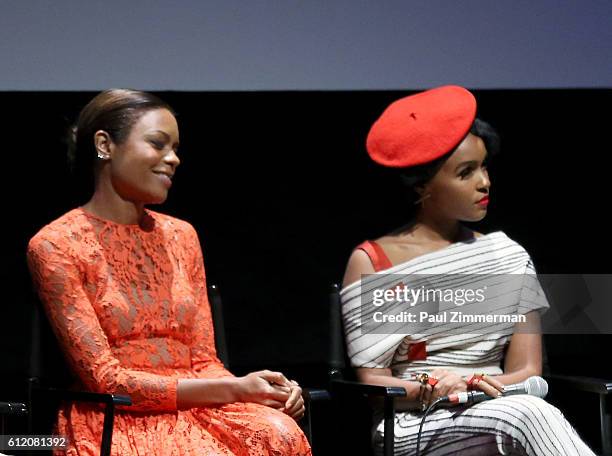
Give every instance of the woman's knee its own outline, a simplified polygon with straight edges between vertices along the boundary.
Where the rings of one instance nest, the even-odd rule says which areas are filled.
[[[310,454],[310,449],[304,434],[295,420],[282,412],[270,409],[270,413],[266,415],[265,426],[260,429],[259,435],[265,442],[264,446],[272,450],[280,448],[285,448],[288,454]]]
[[[520,395],[500,399],[500,405],[499,410],[504,412],[503,420],[511,425],[514,434],[520,434],[525,440],[530,441],[533,439],[541,439],[545,436],[549,436],[554,435],[555,431],[562,427],[565,420],[562,413],[554,406],[542,399],[537,397],[525,395]]]
[[[302,432],[295,420],[289,416],[283,413],[273,409],[269,409],[266,419],[268,426],[268,432],[273,435],[302,434]]]
[[[511,403],[516,404],[517,411],[523,415],[526,415],[539,417],[541,416],[547,419],[556,418],[562,418],[563,416],[559,409],[554,406],[543,399],[538,397],[526,395],[509,397],[508,399]]]

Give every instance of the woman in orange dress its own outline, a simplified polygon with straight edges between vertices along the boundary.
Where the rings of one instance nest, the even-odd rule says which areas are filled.
[[[40,230],[28,244],[28,262],[32,276],[55,333],[81,387],[98,392],[130,395],[134,404],[116,413],[112,446],[112,455],[311,455],[310,446],[295,421],[305,413],[299,385],[278,372],[262,371],[235,378],[216,357],[212,320],[207,295],[202,254],[196,231],[187,222],[146,209],[144,205],[164,203],[180,160],[177,155],[179,140],[178,126],[171,107],[153,95],[133,90],[113,89],[100,93],[82,110],[74,134],[74,162],[92,170],[96,189],[88,203],[67,213]],[[73,403],[60,408],[56,431],[69,437],[68,455],[98,455],[104,418],[99,406]]]

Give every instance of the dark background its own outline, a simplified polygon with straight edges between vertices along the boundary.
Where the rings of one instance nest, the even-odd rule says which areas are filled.
[[[328,347],[326,294],[330,283],[339,282],[352,247],[365,239],[374,238],[402,224],[411,210],[402,198],[398,181],[387,171],[371,163],[363,145],[370,125],[390,101],[411,92],[389,91],[302,92],[158,92],[177,111],[181,135],[180,166],[167,203],[155,209],[192,222],[201,238],[209,283],[218,283],[223,297],[231,367],[237,374],[263,367],[282,369],[306,385],[324,385]],[[484,233],[500,229],[527,249],[540,273],[610,273],[607,220],[610,173],[607,166],[609,117],[606,113],[612,101],[612,89],[476,90],[480,116],[498,129],[502,139],[502,152],[491,165],[492,190],[488,217],[473,227]],[[0,278],[4,294],[2,309],[3,399],[24,399],[28,362],[31,293],[25,260],[26,241],[45,224],[87,200],[88,194],[74,185],[66,165],[63,133],[94,92],[0,92],[3,194],[2,255]],[[602,359],[611,344],[608,336],[547,336],[550,367],[555,372],[612,377],[612,367]],[[583,418],[577,427],[592,427]]]

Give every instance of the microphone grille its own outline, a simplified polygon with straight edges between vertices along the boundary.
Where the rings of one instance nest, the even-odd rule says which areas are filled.
[[[548,391],[548,385],[546,381],[542,377],[536,376],[532,376],[527,379],[524,383],[525,389],[527,394],[543,398],[547,395]]]

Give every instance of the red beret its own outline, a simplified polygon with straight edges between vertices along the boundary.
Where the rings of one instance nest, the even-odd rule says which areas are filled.
[[[428,163],[455,149],[467,135],[475,119],[476,113],[476,101],[472,93],[462,87],[450,85],[432,89],[399,99],[388,106],[371,128],[366,141],[366,147],[370,156],[375,162],[388,167],[408,167]]]

